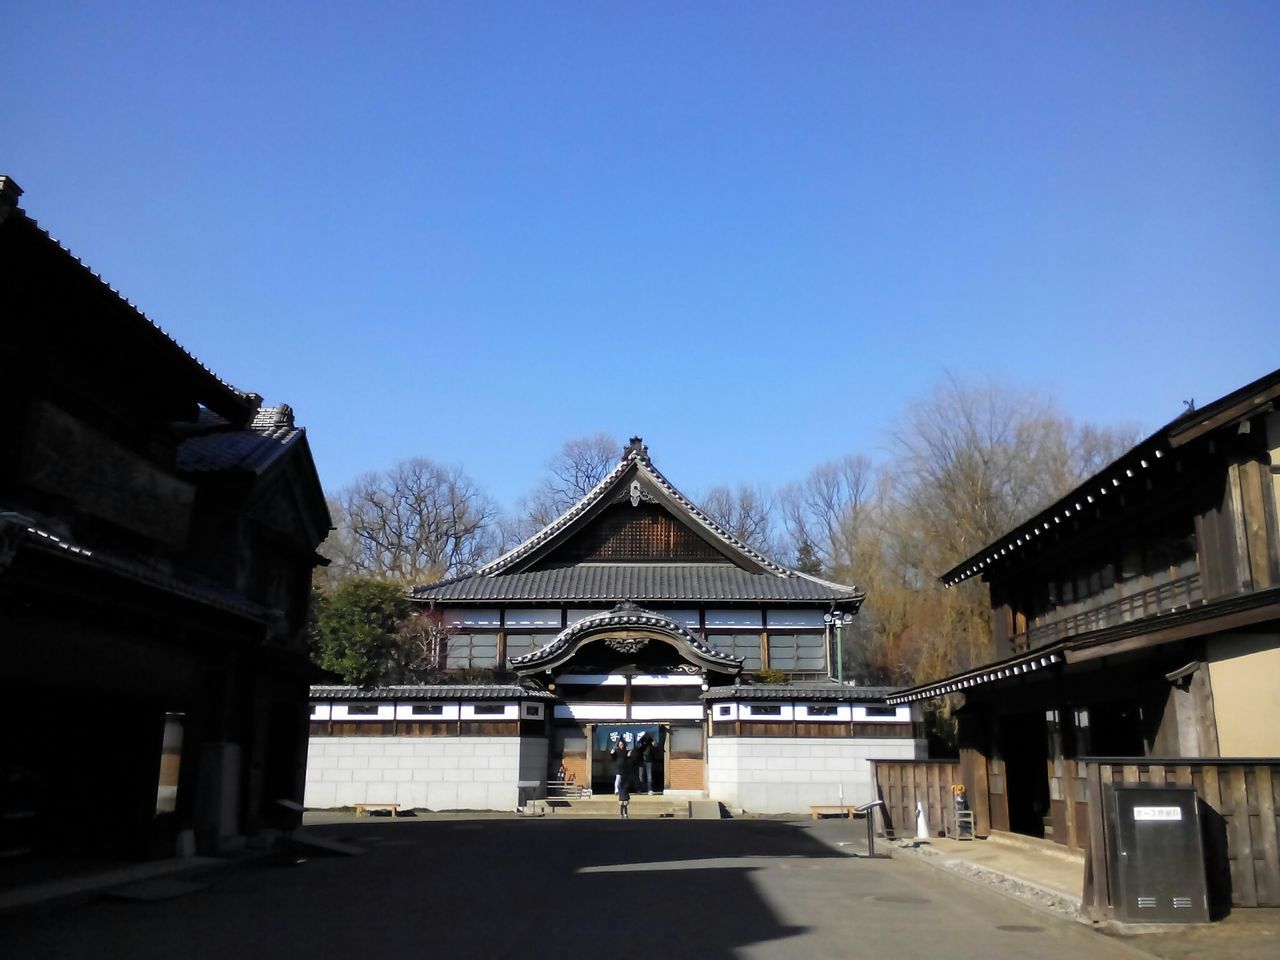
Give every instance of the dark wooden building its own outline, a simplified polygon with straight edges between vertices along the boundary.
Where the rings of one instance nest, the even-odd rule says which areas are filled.
[[[219,851],[270,825],[278,798],[302,800],[310,681],[304,626],[316,548],[331,525],[307,441],[288,407],[263,408],[261,398],[227,385],[38,226],[16,203],[21,192],[11,179],[0,176],[0,311],[5,316],[0,362],[0,605],[0,666],[5,682],[6,735],[0,739],[0,805],[6,813],[0,845],[9,850],[43,850],[111,857],[156,856],[179,850]]]
[[[1205,787],[1206,767],[1247,767],[1248,784],[1241,778],[1240,811],[1247,841],[1250,816],[1274,865],[1280,784],[1270,774],[1280,756],[1280,419],[1279,370],[1162,427],[1063,498],[958,564],[941,578],[949,586],[977,576],[989,585],[998,660],[977,668],[902,692],[889,701],[903,703],[951,694],[961,694],[961,768],[981,829],[1011,830],[1082,848],[1089,844],[1089,758],[1122,776]],[[1213,772],[1207,798],[1228,797]],[[1229,796],[1222,815],[1233,815]]]

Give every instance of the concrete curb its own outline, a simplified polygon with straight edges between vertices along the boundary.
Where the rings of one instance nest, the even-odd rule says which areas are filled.
[[[1028,905],[1077,922],[1088,923],[1079,911],[1079,898],[1059,890],[944,854],[927,846],[917,846],[915,841],[900,840],[891,842],[895,855],[902,853],[1002,893]]]

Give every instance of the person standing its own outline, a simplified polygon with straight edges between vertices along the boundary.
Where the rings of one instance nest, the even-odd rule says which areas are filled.
[[[620,804],[620,816],[625,819],[629,818],[630,787],[628,782],[628,778],[624,776],[619,785],[618,790],[618,797]]]
[[[613,761],[615,777],[614,793],[620,795],[622,788],[626,785],[631,775],[631,763],[627,743],[619,736],[610,754]]]
[[[640,784],[642,790],[646,791],[648,795],[654,795],[653,776],[653,768],[656,750],[656,744],[652,736],[646,731],[640,738],[637,744]]]

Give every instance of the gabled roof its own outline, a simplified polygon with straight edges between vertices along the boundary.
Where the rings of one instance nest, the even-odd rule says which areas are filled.
[[[1141,480],[1157,471],[1169,453],[1215,430],[1238,422],[1269,408],[1280,396],[1280,370],[1276,370],[1200,408],[1189,410],[1150,435],[1068,493],[941,575],[938,579],[948,587],[989,570],[992,566],[1022,558],[1017,552],[1034,540],[1050,532],[1065,519],[1088,517],[1090,504],[1115,492],[1124,492],[1139,486]]]
[[[303,429],[295,425],[292,409],[287,405],[259,408],[248,427],[236,428],[224,419],[206,410],[202,412],[197,429],[202,431],[182,441],[177,450],[178,471],[192,473],[232,471],[241,471],[260,474],[304,434]]]
[[[767,557],[730,534],[682,494],[651,462],[647,448],[638,437],[632,439],[615,468],[569,510],[518,546],[469,575],[414,588],[412,594],[416,599],[445,600],[670,600],[675,599],[828,601],[856,608],[864,594],[855,586],[838,584],[791,569]],[[660,563],[587,563],[547,570],[531,569],[543,558],[575,536],[613,503],[629,501],[635,507],[642,502],[657,504],[720,555],[720,562],[700,564]]]
[[[239,390],[221,378],[177,342],[175,338],[107,282],[17,205],[23,191],[11,177],[0,174],[0,227],[13,235],[16,243],[36,257],[37,263],[53,263],[60,271],[59,282],[65,288],[64,277],[77,278],[98,289],[104,302],[115,308],[109,317],[117,330],[134,338],[127,349],[143,349],[147,357],[163,358],[165,365],[179,371],[182,382],[198,401],[234,422],[246,423],[262,400],[256,395]],[[97,314],[88,320],[98,324],[107,315]]]
[[[701,601],[733,603],[756,602],[800,603],[822,601],[851,605],[862,597],[853,587],[837,587],[818,579],[800,575],[783,577],[751,573],[727,563],[692,563],[688,564],[589,564],[486,577],[475,575],[415,588],[414,597],[444,602],[579,602],[588,603]]]

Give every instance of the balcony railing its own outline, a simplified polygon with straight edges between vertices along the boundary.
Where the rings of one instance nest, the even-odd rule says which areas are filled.
[[[1011,638],[1012,649],[1016,654],[1072,636],[1141,619],[1203,602],[1203,593],[1199,572],[1186,577],[1159,584],[1148,589],[1048,623],[1037,625]]]

